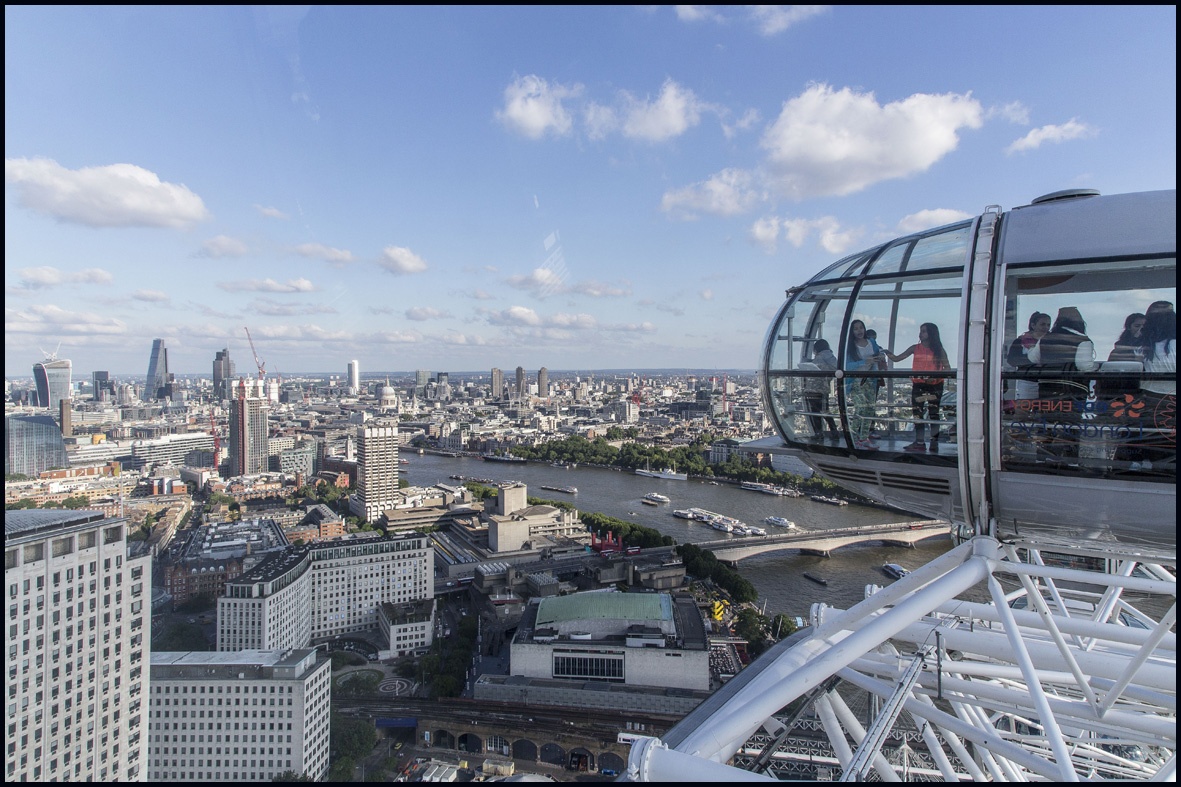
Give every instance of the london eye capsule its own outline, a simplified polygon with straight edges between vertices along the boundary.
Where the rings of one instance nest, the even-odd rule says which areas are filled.
[[[797,455],[823,476],[869,498],[960,525],[964,535],[1022,534],[1065,544],[1107,540],[1175,553],[1176,405],[1175,335],[1176,271],[1176,208],[1173,190],[1105,196],[1087,189],[1051,194],[1009,211],[991,206],[976,218],[894,240],[842,259],[789,292],[766,337],[762,361],[764,400],[781,440],[764,448]]]

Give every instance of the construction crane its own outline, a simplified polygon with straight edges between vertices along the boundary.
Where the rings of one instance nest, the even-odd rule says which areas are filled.
[[[221,448],[220,438],[212,410],[209,415],[209,419],[213,441],[213,468],[215,472],[218,471],[220,460],[220,446]]]
[[[244,327],[258,371],[258,379],[260,391],[265,377],[265,362],[259,357],[252,339],[250,335],[248,327]]]

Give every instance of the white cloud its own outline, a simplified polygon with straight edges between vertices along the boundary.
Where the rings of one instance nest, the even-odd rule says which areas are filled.
[[[704,289],[700,291],[699,295],[702,300],[708,301],[712,300],[714,295],[711,289]]]
[[[339,264],[350,262],[354,259],[350,251],[329,247],[319,243],[306,243],[292,248],[293,252],[304,257],[323,260],[330,263]]]
[[[640,333],[645,334],[655,333],[657,329],[653,323],[647,321],[640,323],[633,323],[604,325],[603,330],[615,332]]]
[[[722,128],[724,136],[728,139],[732,139],[740,132],[747,131],[756,125],[762,117],[757,110],[752,108],[747,110],[733,125],[722,122]]]
[[[846,87],[837,91],[825,84],[811,85],[803,94],[786,102],[778,118],[765,132],[761,144],[768,152],[768,164],[777,189],[796,200],[820,196],[841,196],[860,191],[878,182],[923,172],[957,147],[962,128],[979,128],[983,123],[981,105],[968,94],[916,94],[897,102],[879,105],[872,93],[859,93]]]
[[[898,224],[898,228],[901,232],[909,234],[971,218],[971,214],[953,209],[941,208],[922,210],[904,217]]]
[[[219,235],[204,241],[198,256],[209,258],[238,257],[246,254],[248,250],[246,244],[241,241],[225,235]]]
[[[568,288],[569,292],[575,293],[592,297],[625,297],[631,295],[631,288],[625,283],[622,287],[592,280],[587,280],[576,283]]]
[[[987,117],[990,119],[994,117],[1000,117],[1012,123],[1020,125],[1026,125],[1030,122],[1029,115],[1029,109],[1019,101],[1014,101],[1001,106],[988,108]]]
[[[114,277],[110,272],[99,268],[89,268],[74,272],[64,272],[52,266],[38,266],[29,268],[19,269],[15,271],[17,278],[16,284],[10,287],[10,291],[18,292],[48,288],[65,284],[108,284],[112,282]]]
[[[409,319],[415,321],[425,321],[437,319],[444,319],[452,317],[450,313],[436,309],[432,307],[413,307],[405,311],[405,316]]]
[[[758,199],[758,195],[753,189],[753,177],[748,171],[732,168],[721,171],[705,181],[666,192],[662,198],[661,209],[677,218],[689,220],[697,218],[698,214],[705,213],[726,216],[735,215],[750,209]]]
[[[470,297],[477,300],[493,300],[495,296],[481,289],[476,289],[471,293]]]
[[[262,215],[269,218],[273,218],[283,220],[289,220],[290,216],[277,208],[255,204],[254,208]]]
[[[710,107],[698,99],[692,91],[679,85],[671,79],[666,79],[662,86],[660,94],[655,100],[638,100],[625,91],[622,95],[625,108],[623,113],[622,132],[625,136],[653,142],[660,142],[680,135],[700,122],[700,113]]]
[[[552,85],[542,78],[531,74],[514,80],[504,91],[504,108],[495,113],[496,117],[508,128],[532,139],[539,139],[551,132],[559,136],[567,135],[573,126],[570,115],[562,103],[563,99],[577,96],[581,91],[581,86],[566,87],[556,83]]]
[[[1084,138],[1094,135],[1097,130],[1073,118],[1062,125],[1048,125],[1032,130],[1023,137],[1010,144],[1005,150],[1006,154],[1036,149],[1043,143],[1059,143],[1075,139]]]
[[[256,279],[224,282],[220,282],[216,285],[221,289],[228,292],[239,292],[246,291],[280,293],[312,292],[317,289],[312,282],[304,278],[292,279],[284,283],[278,282],[269,278],[260,280]]]
[[[488,343],[484,338],[477,335],[470,335],[459,333],[449,333],[438,339],[445,344],[457,346],[484,346]]]
[[[532,309],[521,306],[512,306],[505,310],[489,314],[488,321],[495,325],[518,326],[540,326],[542,321],[538,314]]]
[[[768,253],[772,253],[776,250],[781,229],[784,239],[798,249],[815,233],[818,244],[828,253],[839,254],[851,248],[863,234],[860,229],[843,227],[835,217],[827,216],[811,219],[768,216],[757,220],[750,228],[751,239]]]
[[[762,5],[749,7],[751,17],[759,27],[761,33],[766,36],[770,36],[780,33],[799,22],[829,10],[830,6],[816,5],[794,5],[788,6]]]
[[[719,22],[724,21],[724,17],[716,11],[711,6],[697,5],[676,5],[674,8],[677,18],[681,21],[685,22],[712,21]]]
[[[756,220],[750,229],[751,239],[768,253],[776,252],[780,222],[779,217],[769,216]]]
[[[334,314],[338,311],[332,306],[324,304],[296,304],[282,303],[264,298],[260,298],[251,302],[247,307],[249,311],[268,316],[297,316],[313,314]]]
[[[614,109],[591,101],[583,111],[583,119],[588,138],[592,140],[602,140],[609,134],[615,132],[619,126],[619,119]]]
[[[51,304],[37,304],[24,309],[5,308],[5,333],[42,334],[49,337],[66,334],[87,336],[99,334],[118,335],[127,333],[127,325],[119,320],[97,314],[78,311],[73,309],[67,310]]]
[[[547,322],[550,326],[581,330],[592,330],[596,328],[598,324],[596,319],[592,316],[584,313],[574,314],[567,314],[559,313],[550,317]]]
[[[5,159],[6,181],[16,186],[18,203],[27,209],[65,221],[96,227],[159,227],[184,229],[210,217],[201,198],[183,185],[162,182],[155,173],[131,164],[118,164],[70,170],[50,159],[38,158]]]
[[[514,275],[509,277],[504,281],[511,287],[531,293],[538,297],[542,297],[564,291],[562,275],[551,268],[541,267],[535,269],[528,275]]]
[[[426,271],[428,266],[424,260],[409,249],[404,247],[388,246],[382,250],[382,255],[377,264],[388,272],[395,274],[411,274]]]
[[[131,297],[136,300],[152,303],[162,303],[170,301],[170,296],[166,293],[156,290],[141,289],[132,293]]]

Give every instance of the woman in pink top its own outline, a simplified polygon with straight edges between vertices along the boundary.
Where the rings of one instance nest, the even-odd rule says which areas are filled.
[[[903,449],[910,452],[927,452],[928,448],[924,440],[927,425],[924,421],[939,421],[940,403],[944,388],[944,379],[939,377],[913,376],[912,381],[912,410],[915,421],[915,441]],[[898,362],[913,356],[912,370],[916,372],[934,372],[947,370],[949,366],[948,358],[941,342],[938,327],[932,323],[923,323],[919,330],[919,341],[896,356],[888,350],[883,351],[891,361]],[[936,453],[940,427],[933,423],[929,450]]]

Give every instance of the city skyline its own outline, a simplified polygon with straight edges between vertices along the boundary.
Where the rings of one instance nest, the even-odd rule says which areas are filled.
[[[94,9],[6,8],[6,376],[22,377],[55,343],[80,369],[139,374],[153,338],[166,341],[173,373],[206,373],[216,352],[228,348],[241,370],[252,369],[246,325],[270,374],[339,369],[355,358],[362,369],[501,369],[756,368],[761,341],[784,294],[842,256],[895,237],[1066,188],[1093,187],[1106,194],[1175,187],[1175,8],[896,8],[683,6],[583,8],[280,8]]]

